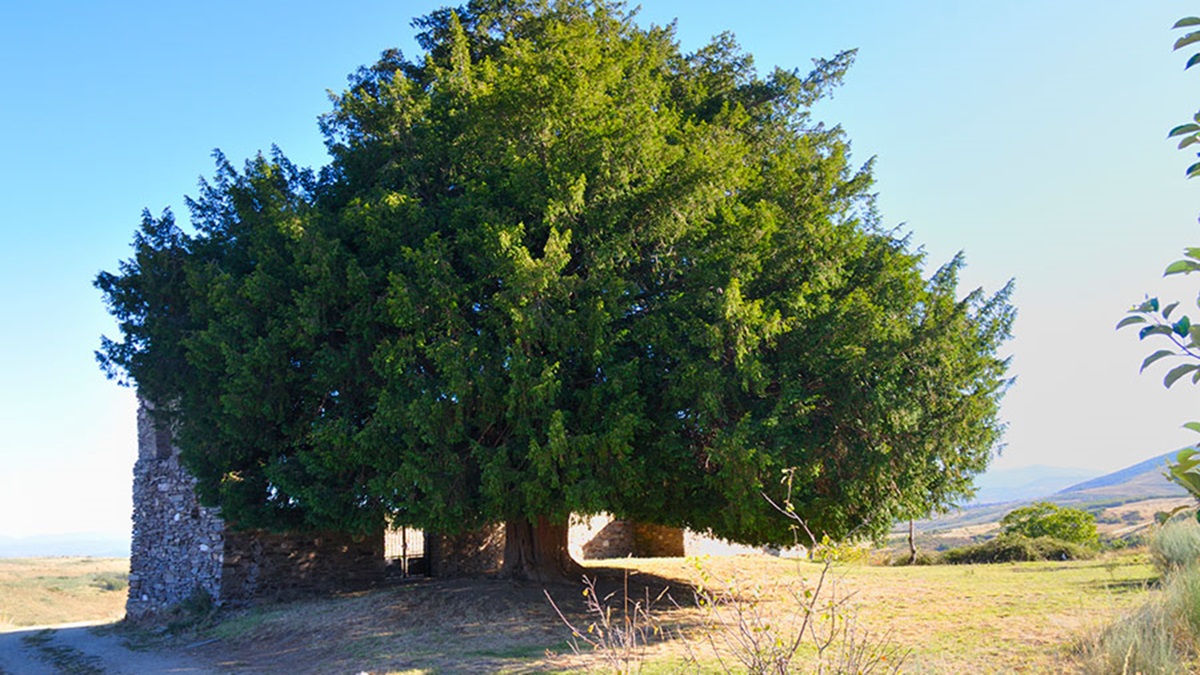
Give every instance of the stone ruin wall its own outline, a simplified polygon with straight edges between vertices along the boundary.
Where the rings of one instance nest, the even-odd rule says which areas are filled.
[[[382,536],[355,536],[337,532],[279,533],[226,530],[225,536],[220,595],[222,602],[241,602],[251,599],[287,599],[343,591],[364,590],[384,580],[386,563],[384,556]]]
[[[127,617],[137,620],[161,614],[201,591],[219,605],[242,603],[254,598],[281,598],[366,588],[385,580],[387,567],[383,536],[355,537],[341,533],[319,532],[281,534],[227,529],[218,509],[201,506],[194,491],[196,482],[181,464],[169,430],[158,428],[145,402],[138,411],[138,459],[134,469],[134,521]],[[694,544],[694,535],[686,544],[683,530],[599,515],[573,524],[569,535],[569,553],[579,561],[629,557],[682,557]],[[436,577],[485,576],[499,571],[504,556],[504,527],[500,524],[454,536],[429,534],[424,539],[424,569]]]
[[[683,529],[621,519],[614,519],[606,513],[581,520],[571,526],[569,538],[569,551],[576,560],[597,560],[628,557],[648,558],[657,557],[681,557],[686,555]]]
[[[147,407],[144,403],[138,409],[138,458],[134,468],[133,495],[133,523],[128,596],[125,615],[135,620],[165,611],[191,596],[199,589],[213,598],[220,598],[223,557],[224,525],[216,510],[205,507],[199,503],[194,490],[196,481],[182,467],[168,430],[156,426]]]
[[[428,568],[431,575],[437,577],[477,577],[495,573],[500,570],[503,560],[505,545],[504,524],[495,524],[476,530],[455,535],[427,534],[425,539]]]
[[[201,506],[194,491],[196,482],[180,463],[178,449],[173,445],[169,430],[159,428],[153,420],[150,406],[143,402],[138,411],[138,459],[134,468],[133,499],[133,530],[126,616],[136,621],[164,613],[201,591],[218,605],[242,603],[254,598],[285,598],[343,590],[359,590],[383,581],[386,567],[382,536],[356,537],[340,533],[318,532],[280,534],[257,531],[237,531],[226,528],[218,509]]]

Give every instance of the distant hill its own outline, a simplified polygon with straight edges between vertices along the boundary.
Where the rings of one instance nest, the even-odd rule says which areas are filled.
[[[104,557],[127,557],[131,554],[129,536],[110,535],[91,533],[74,534],[40,535],[25,537],[10,537],[0,536],[0,558],[52,557],[73,556]]]
[[[1121,470],[1082,482],[1059,491],[1053,496],[1068,495],[1114,495],[1145,494],[1147,498],[1154,496],[1177,496],[1187,494],[1183,488],[1165,479],[1163,469],[1168,460],[1172,460],[1178,451],[1171,451],[1136,464]]]
[[[976,504],[1001,503],[1042,497],[1099,476],[1099,471],[1074,467],[1056,467],[1040,465],[1014,468],[990,470],[976,479],[977,493],[973,501]]]
[[[973,528],[996,523],[1009,511],[1036,501],[1049,501],[1065,506],[1097,511],[1107,507],[1154,499],[1187,497],[1186,490],[1167,480],[1162,474],[1164,465],[1178,451],[1172,451],[1137,463],[1126,468],[1059,488],[1042,491],[1034,489],[1008,490],[1007,495],[1024,494],[1009,500],[984,501],[980,499],[948,514],[917,522],[915,527],[920,531],[929,533],[966,528]],[[1056,478],[1053,469],[1044,482],[1037,475],[1038,467],[1028,467],[1029,472],[1023,474],[1018,470],[1011,470],[1012,481],[1025,480],[1024,486],[1052,484]],[[986,478],[980,477],[981,494],[988,484]],[[1004,494],[1003,489],[992,490],[991,495]],[[1001,474],[1001,488],[1004,478]]]

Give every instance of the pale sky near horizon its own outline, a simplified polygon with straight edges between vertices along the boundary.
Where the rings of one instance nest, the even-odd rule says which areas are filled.
[[[1134,333],[1112,330],[1127,308],[1147,293],[1193,302],[1200,279],[1162,280],[1160,271],[1187,246],[1200,245],[1200,181],[1182,177],[1191,156],[1165,140],[1166,131],[1200,109],[1200,68],[1183,72],[1187,54],[1171,52],[1173,21],[1199,9],[1179,1],[1150,3],[1016,0],[1000,3],[918,0],[773,3],[757,0],[729,3],[646,0],[639,16],[642,25],[678,19],[678,39],[689,52],[723,30],[732,31],[763,71],[778,65],[807,71],[811,59],[858,47],[857,61],[835,98],[816,109],[819,118],[845,127],[858,163],[875,156],[879,211],[887,225],[901,225],[927,252],[930,271],[962,249],[968,259],[962,287],[995,290],[1015,277],[1016,337],[1006,346],[1017,381],[1004,402],[1007,447],[994,466],[1053,465],[1115,470],[1199,439],[1179,426],[1200,416],[1199,389],[1185,383],[1163,391],[1161,367],[1139,377],[1138,364],[1157,345],[1139,344]],[[186,217],[183,199],[213,169],[212,150],[220,148],[235,164],[276,143],[297,164],[319,166],[327,161],[315,118],[330,108],[326,90],[342,90],[348,74],[394,45],[416,56],[409,20],[446,3],[347,0],[336,7],[306,0],[190,3],[50,1],[0,4],[0,128],[7,130],[0,167],[0,367],[7,384],[0,392],[0,537],[69,532],[129,533],[131,471],[136,453],[133,393],[105,380],[92,359],[101,334],[117,335],[91,279],[125,259],[142,207]]]

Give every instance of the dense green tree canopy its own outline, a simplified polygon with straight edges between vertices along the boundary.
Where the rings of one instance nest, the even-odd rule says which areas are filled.
[[[1088,546],[1098,546],[1099,538],[1094,514],[1044,501],[1016,509],[1005,515],[1001,521],[1002,535],[1018,535],[1031,538],[1048,537]]]
[[[334,162],[317,174],[298,169],[277,152],[236,170],[223,158],[190,207],[194,233],[183,232],[170,215],[145,216],[132,259],[97,278],[124,337],[103,343],[99,358],[111,374],[131,381],[172,420],[203,497],[240,525],[367,527],[383,516],[444,532],[489,522],[539,519],[561,522],[572,512],[600,512],[704,530],[747,543],[787,542],[790,526],[761,495],[783,502],[791,470],[791,503],[817,535],[877,534],[899,517],[919,516],[967,494],[997,448],[1002,426],[996,417],[1007,363],[996,354],[1012,323],[1007,291],[958,295],[959,257],[924,278],[922,253],[876,224],[869,167],[852,168],[843,132],[814,122],[809,107],[840,81],[854,53],[817,61],[807,77],[779,69],[762,77],[728,34],[692,54],[682,54],[669,27],[640,28],[622,7],[597,1],[480,0],[416,20],[424,55],[412,61],[393,51],[357,73],[321,123]]]

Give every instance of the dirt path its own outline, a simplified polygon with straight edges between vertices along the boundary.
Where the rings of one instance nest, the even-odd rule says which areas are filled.
[[[218,675],[217,671],[193,661],[184,654],[134,651],[126,648],[119,637],[96,629],[107,624],[85,623],[45,627],[23,628],[8,632],[0,632],[0,675],[152,675],[159,674],[202,675]]]

